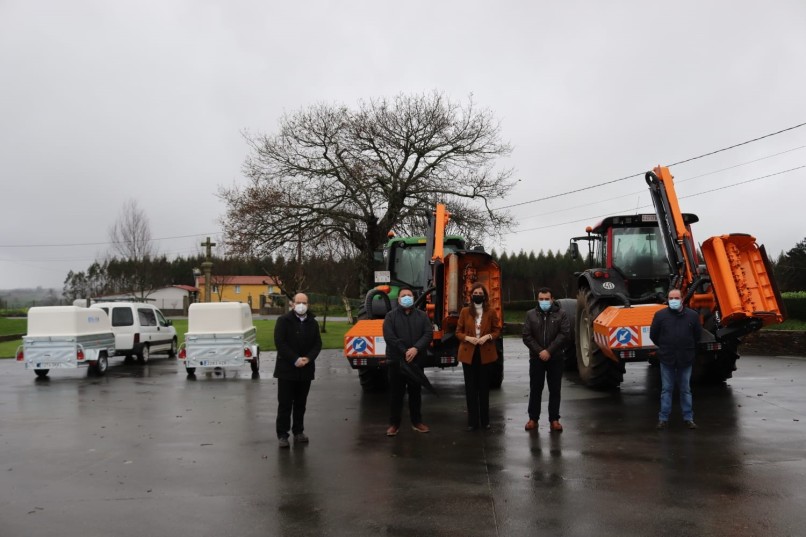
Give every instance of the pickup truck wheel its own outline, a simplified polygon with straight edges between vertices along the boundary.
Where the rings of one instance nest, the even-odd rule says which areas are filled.
[[[138,354],[138,360],[142,363],[146,363],[149,361],[150,357],[150,349],[148,344],[144,344]]]
[[[259,355],[256,355],[251,361],[250,366],[251,366],[251,370],[254,374],[259,372],[259,364],[260,366],[259,359]]]
[[[171,343],[171,346],[169,350],[168,355],[170,358],[175,358],[177,354],[177,340],[173,339]]]
[[[35,373],[39,378],[43,378],[47,376],[49,371],[49,369],[34,369]]]
[[[97,376],[102,376],[106,374],[108,367],[108,359],[106,355],[101,355],[96,362],[91,368],[90,371]]]

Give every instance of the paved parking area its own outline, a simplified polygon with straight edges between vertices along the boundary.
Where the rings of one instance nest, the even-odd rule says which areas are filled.
[[[247,369],[188,379],[175,361],[157,357],[145,366],[114,361],[106,378],[87,377],[84,370],[54,371],[44,383],[12,360],[0,360],[0,536],[192,536],[429,535],[446,536],[591,535],[758,536],[803,535],[806,524],[806,360],[799,358],[742,357],[736,377],[723,387],[694,387],[695,417],[701,429],[689,432],[677,419],[667,431],[654,431],[660,387],[654,370],[643,364],[630,365],[623,388],[615,393],[589,392],[568,375],[563,383],[563,434],[549,434],[544,422],[537,433],[524,433],[528,387],[528,361],[519,339],[508,339],[504,388],[491,394],[492,431],[466,433],[461,369],[428,372],[441,397],[424,396],[424,417],[433,432],[423,435],[404,427],[397,438],[386,438],[387,405],[385,395],[362,395],[357,378],[337,351],[327,351],[320,357],[305,424],[312,443],[280,451],[275,439],[276,384],[270,373],[274,360],[264,355],[262,377],[254,380]]]

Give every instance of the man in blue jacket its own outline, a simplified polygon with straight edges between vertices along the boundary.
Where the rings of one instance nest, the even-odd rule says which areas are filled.
[[[658,348],[657,352],[660,364],[662,385],[659,419],[656,428],[666,429],[671,412],[673,392],[676,384],[679,390],[681,409],[686,426],[690,429],[698,428],[693,420],[692,397],[690,387],[690,379],[697,346],[701,336],[702,328],[697,312],[683,306],[681,291],[673,288],[668,294],[668,307],[655,312],[650,329],[650,338]]]
[[[274,334],[274,338],[277,354],[274,377],[278,379],[278,409],[276,421],[276,431],[281,449],[289,447],[289,428],[294,435],[294,443],[306,443],[310,440],[304,433],[304,417],[308,395],[315,372],[315,361],[322,347],[321,337],[318,324],[313,315],[308,309],[308,297],[301,292],[294,296],[294,308],[277,319]]]

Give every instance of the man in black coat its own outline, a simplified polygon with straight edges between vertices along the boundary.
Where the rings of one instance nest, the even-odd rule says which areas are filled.
[[[542,390],[547,381],[549,392],[549,402],[548,409],[550,430],[554,432],[562,432],[563,428],[560,422],[561,383],[564,366],[564,349],[570,339],[570,322],[566,314],[553,299],[551,289],[544,287],[538,290],[538,307],[528,311],[525,320],[522,333],[523,342],[529,348],[529,362],[530,390],[528,406],[529,419],[525,426],[525,431],[537,430],[541,408]]]
[[[315,361],[322,347],[321,337],[318,324],[312,313],[308,311],[308,297],[301,292],[294,296],[294,305],[292,310],[278,318],[275,326],[274,337],[277,354],[274,377],[278,379],[278,409],[276,423],[276,430],[280,447],[289,448],[289,428],[294,435],[294,443],[306,443],[310,440],[304,433],[304,418],[307,398],[315,372]],[[293,427],[291,420],[293,412]]]
[[[661,429],[666,428],[671,412],[673,392],[676,384],[679,390],[681,408],[685,425],[691,429],[697,428],[693,418],[692,397],[690,387],[690,379],[697,346],[702,332],[702,326],[697,312],[682,305],[681,290],[673,289],[668,292],[668,307],[657,311],[654,316],[650,329],[650,338],[658,348],[657,352],[660,364],[662,384],[660,414],[656,428]]]
[[[413,429],[418,432],[425,433],[429,432],[429,427],[422,422],[421,405],[421,385],[400,372],[400,361],[406,361],[413,369],[421,366],[416,362],[417,356],[424,356],[433,337],[433,329],[427,314],[423,311],[414,307],[413,291],[405,286],[399,292],[398,300],[399,306],[386,314],[383,325],[383,333],[386,345],[387,364],[390,387],[390,424],[386,432],[387,436],[397,436],[400,426],[403,402],[407,389],[409,400],[409,411]]]

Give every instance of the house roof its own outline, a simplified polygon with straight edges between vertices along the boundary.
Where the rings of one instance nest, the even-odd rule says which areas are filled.
[[[177,288],[185,291],[192,292],[197,292],[200,290],[196,287],[187,285],[173,285],[174,288]]]
[[[274,278],[267,276],[252,276],[248,275],[244,276],[226,275],[216,275],[212,277],[213,284],[224,285],[277,285],[276,281]],[[205,277],[200,275],[197,279],[197,285],[201,286],[205,284]]]

